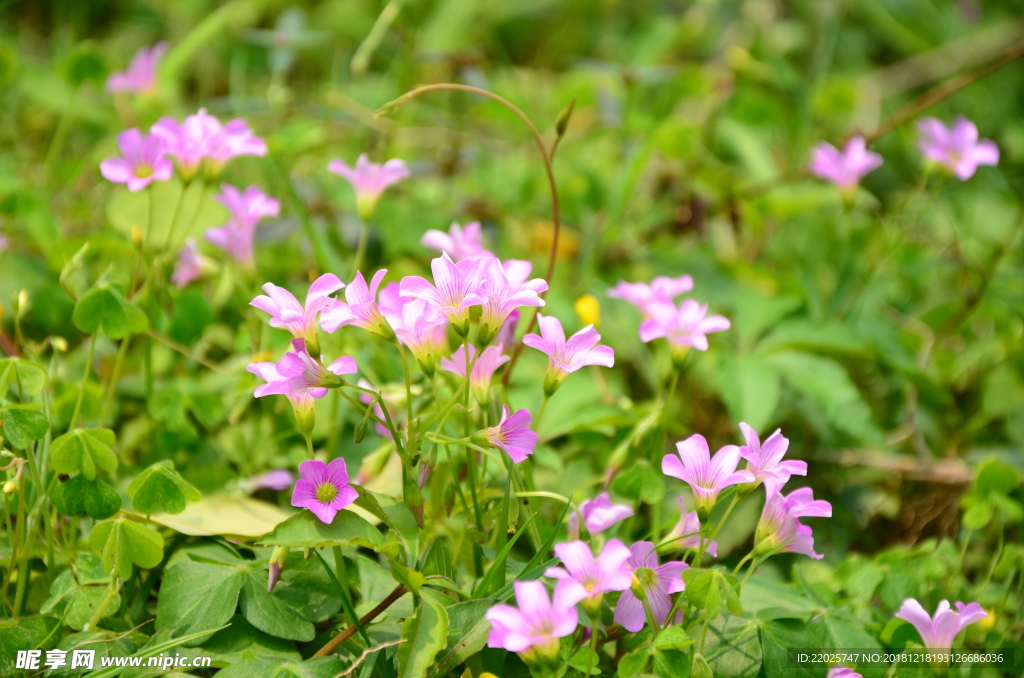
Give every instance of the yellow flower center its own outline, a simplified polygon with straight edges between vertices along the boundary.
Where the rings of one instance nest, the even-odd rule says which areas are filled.
[[[329,503],[335,499],[338,493],[337,489],[333,484],[327,483],[323,483],[317,487],[316,494],[317,501],[323,503]]]
[[[135,169],[135,175],[139,178],[146,178],[150,177],[153,173],[153,169],[150,165],[146,164],[138,164]]]

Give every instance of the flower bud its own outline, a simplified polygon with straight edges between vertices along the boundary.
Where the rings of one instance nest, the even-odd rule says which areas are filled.
[[[555,127],[557,136],[562,137],[566,133],[576,102],[576,98],[573,98],[567,106],[562,109],[557,118]]]
[[[369,428],[369,418],[367,415],[356,424],[354,431],[353,440],[354,444],[359,444],[364,440]]]
[[[450,517],[452,509],[454,508],[456,496],[455,486],[450,483],[445,486],[443,493],[442,504],[447,516]]]
[[[51,337],[50,343],[54,350],[59,353],[66,353],[68,350],[68,343],[66,339],[62,337]]]
[[[268,585],[267,588],[268,592],[272,592],[280,576],[281,571],[286,566],[290,550],[288,547],[280,546],[275,546],[272,552],[269,563]]]
[[[16,318],[20,319],[24,317],[29,308],[29,299],[28,290],[23,289],[18,292],[17,302],[18,306],[16,314]]]
[[[13,493],[16,489],[16,483],[10,480],[5,482],[3,486],[3,494],[9,494]]]
[[[141,229],[137,226],[132,226],[130,238],[133,249],[137,251],[141,249],[143,242],[143,237]]]

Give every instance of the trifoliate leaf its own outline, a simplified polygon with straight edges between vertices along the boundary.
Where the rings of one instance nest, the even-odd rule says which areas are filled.
[[[133,508],[144,516],[160,512],[175,514],[183,512],[186,506],[186,501],[199,501],[202,497],[200,491],[183,479],[175,469],[173,462],[166,460],[152,465],[141,473],[132,481],[127,490],[128,496],[133,500]]]
[[[163,539],[159,533],[122,517],[116,520],[102,522],[94,526],[89,538],[89,545],[96,554],[100,556],[104,571],[125,579],[131,576],[133,563],[142,568],[151,568],[159,564],[163,557]]]
[[[13,447],[24,449],[31,440],[39,440],[44,437],[49,429],[49,421],[41,408],[25,406],[8,406],[2,411],[4,436]]]
[[[117,286],[102,282],[89,290],[76,303],[72,317],[77,328],[83,332],[94,333],[99,329],[111,339],[121,339],[130,334],[138,334],[146,331],[149,322],[141,310],[126,299],[123,293]]]
[[[59,473],[72,474],[80,471],[86,479],[93,480],[96,476],[96,466],[109,472],[117,468],[117,459],[112,450],[115,440],[113,431],[106,429],[76,429],[57,438],[51,445],[50,451],[52,468]]]
[[[98,479],[90,481],[80,474],[56,487],[51,497],[55,507],[65,516],[78,516],[85,512],[93,519],[100,520],[109,518],[117,513],[121,507],[121,498],[115,490],[105,483]]]

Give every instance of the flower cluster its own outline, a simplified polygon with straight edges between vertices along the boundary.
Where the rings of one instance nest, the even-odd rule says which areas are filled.
[[[928,161],[942,166],[963,181],[972,177],[980,165],[998,165],[1000,151],[993,141],[979,138],[977,127],[963,116],[958,116],[950,127],[935,118],[924,118],[917,123],[920,134],[919,146],[922,156]],[[867,149],[867,142],[863,136],[857,134],[847,141],[842,151],[824,141],[814,147],[810,171],[812,175],[832,182],[851,198],[862,178],[883,164],[882,156]]]

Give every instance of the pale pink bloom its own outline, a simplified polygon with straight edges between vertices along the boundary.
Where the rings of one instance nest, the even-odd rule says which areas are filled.
[[[483,280],[482,291],[485,301],[482,306],[479,331],[477,343],[482,346],[488,344],[501,330],[507,318],[520,307],[542,307],[546,303],[538,295],[548,290],[548,283],[540,278],[528,280],[532,265],[529,261],[509,260],[502,262],[492,256],[484,259],[487,263],[482,275]]]
[[[936,118],[926,118],[919,121],[918,128],[921,134],[920,147],[922,154],[928,159],[946,166],[961,180],[966,180],[974,175],[979,165],[997,166],[1000,154],[998,147],[992,140],[986,139],[979,140],[978,128],[963,116],[958,116],[950,128]]]
[[[545,393],[552,394],[570,374],[587,365],[598,365],[612,368],[614,364],[614,350],[610,347],[598,344],[600,336],[592,325],[588,325],[566,340],[563,328],[559,320],[553,316],[537,315],[541,331],[541,335],[527,334],[523,339],[523,343],[548,355],[549,363],[545,384]]]
[[[161,41],[150,47],[141,47],[134,55],[125,71],[114,72],[109,77],[106,83],[106,89],[110,92],[120,92],[125,91],[138,94],[153,90],[156,84],[156,70],[167,49],[167,42]]]
[[[742,458],[746,459],[748,470],[752,472],[755,478],[755,483],[764,483],[768,496],[780,491],[793,475],[807,476],[807,462],[796,460],[781,461],[788,448],[789,440],[781,435],[781,430],[777,429],[762,445],[755,430],[745,423],[739,424],[747,445],[740,448]]]
[[[640,338],[645,342],[664,337],[675,347],[689,346],[705,352],[709,348],[706,334],[729,329],[731,324],[727,318],[717,315],[707,316],[708,307],[690,299],[685,299],[678,308],[671,303],[655,302],[649,306],[650,317],[642,322],[639,329]]]
[[[309,460],[301,462],[298,467],[301,478],[296,482],[291,501],[293,507],[308,508],[322,523],[331,524],[338,512],[355,501],[358,496],[357,491],[349,485],[349,479],[344,459],[338,458],[327,464],[317,460]]]
[[[278,216],[280,208],[278,201],[266,195],[256,186],[252,185],[245,189],[244,193],[230,184],[222,184],[222,193],[213,198],[228,208],[232,218],[224,226],[207,230],[204,237],[209,242],[225,250],[237,261],[243,264],[251,264],[253,260],[253,241],[255,228],[260,220],[269,216]]]
[[[132,193],[141,190],[154,181],[167,181],[174,171],[171,162],[164,157],[164,149],[161,140],[152,134],[143,137],[138,129],[132,128],[118,134],[118,145],[121,152],[121,157],[105,159],[100,164],[101,173],[105,179],[114,183],[124,183]]]
[[[593,499],[582,502],[579,507],[579,511],[582,515],[587,530],[592,534],[600,533],[615,524],[634,515],[633,509],[628,506],[619,504],[613,504],[608,492],[603,492]],[[571,533],[574,527],[578,532],[578,520],[576,512],[571,512],[569,519]]]
[[[366,221],[372,215],[380,195],[390,186],[412,175],[405,162],[399,159],[389,160],[382,165],[370,162],[366,153],[360,155],[354,168],[337,159],[331,161],[328,166],[328,170],[345,178],[352,186],[356,195],[357,209],[361,218]]]
[[[513,584],[518,608],[503,604],[490,607],[485,616],[492,626],[487,643],[488,647],[499,648],[526,655],[524,659],[531,660],[540,655],[546,658],[558,658],[560,644],[558,639],[572,634],[578,626],[578,615],[575,608],[575,589],[569,581],[558,581],[552,599],[543,583],[539,581],[517,581]]]
[[[606,543],[599,556],[595,558],[589,545],[581,541],[574,541],[555,545],[554,550],[564,567],[552,567],[545,570],[545,575],[569,583],[568,591],[570,596],[578,601],[585,601],[591,605],[600,604],[603,594],[610,591],[624,591],[630,588],[632,581],[632,568],[626,565],[632,554],[621,541],[614,539]]]
[[[481,225],[477,222],[470,222],[463,227],[457,222],[452,222],[448,232],[435,229],[428,230],[421,239],[421,245],[442,252],[447,252],[454,261],[485,256],[495,256],[484,249]]]
[[[401,297],[398,283],[389,283],[380,293],[379,309],[403,345],[409,348],[427,376],[433,376],[439,356],[447,352],[447,331],[448,319],[443,315],[436,315],[430,312],[430,308],[424,300]]]
[[[697,511],[687,512],[684,500],[681,496],[677,501],[681,514],[679,522],[665,538],[664,543],[669,543],[678,549],[699,549],[701,540],[701,524]],[[713,557],[717,557],[717,541],[705,542],[705,553]]]
[[[177,261],[171,277],[172,282],[180,289],[192,282],[199,279],[201,275],[203,259],[199,252],[194,238],[188,238],[179,252],[179,257]]]
[[[952,610],[948,600],[943,600],[938,604],[934,617],[930,616],[917,600],[908,597],[903,603],[900,609],[894,616],[908,621],[917,629],[926,648],[930,650],[945,652],[951,649],[955,638],[959,632],[971,624],[989,616],[978,602],[966,604],[958,601],[955,603],[957,611]]]
[[[224,165],[233,158],[246,155],[265,156],[267,152],[266,142],[252,131],[244,119],[238,118],[228,122],[207,139],[205,153],[210,174],[215,175],[220,172]]]
[[[837,665],[830,668],[826,678],[863,678],[862,675],[856,672],[851,668]]]
[[[304,339],[297,338],[292,340],[293,351],[285,354],[277,363],[263,362],[250,364],[246,370],[264,379],[267,383],[256,388],[254,395],[260,397],[275,394],[286,395],[298,412],[312,410],[314,398],[321,398],[327,395],[329,387],[338,385],[339,381],[329,375],[344,375],[357,373],[356,361],[350,357],[341,357],[325,368],[319,361],[311,357],[307,352]]]
[[[151,133],[162,140],[164,149],[174,160],[180,175],[186,181],[191,180],[210,151],[213,140],[221,131],[222,125],[217,118],[208,114],[205,109],[200,109],[196,114],[186,117],[182,123],[168,116],[159,119],[151,128]]]
[[[521,316],[520,311],[516,310],[510,313],[502,326],[500,331],[495,339],[495,343],[502,346],[504,350],[510,351],[516,344],[516,329]]]
[[[652,303],[658,302],[672,304],[676,296],[693,290],[694,284],[691,275],[683,275],[677,278],[662,276],[655,277],[650,284],[640,282],[634,283],[621,281],[607,292],[609,297],[624,300],[636,306],[645,316],[650,315],[649,308]]]
[[[477,401],[483,404],[489,400],[489,391],[492,378],[498,368],[509,361],[510,357],[502,354],[502,349],[500,345],[487,347],[473,363],[477,350],[474,346],[462,344],[450,358],[442,358],[441,363],[441,369],[464,378],[469,364],[473,365],[470,377],[470,387]]]
[[[266,489],[280,491],[291,487],[295,479],[292,473],[286,469],[272,469],[260,475],[250,478],[248,482],[253,491]]]
[[[263,284],[263,289],[267,294],[258,296],[251,301],[251,305],[271,315],[270,326],[287,329],[295,338],[316,339],[317,314],[329,306],[332,301],[330,295],[345,286],[332,272],[321,276],[310,286],[306,298],[305,307],[299,303],[295,296],[284,288],[269,283]]]
[[[626,563],[633,569],[634,587],[639,587],[644,594],[654,616],[660,625],[664,624],[672,607],[672,602],[669,594],[683,591],[685,587],[681,573],[689,567],[685,563],[676,561],[659,565],[654,543],[641,540],[630,547],[631,556]],[[630,632],[640,631],[648,621],[643,604],[631,588],[625,591],[620,597],[614,612],[614,621]]]
[[[516,464],[520,463],[532,454],[537,442],[537,433],[531,430],[532,417],[528,409],[519,409],[513,415],[508,405],[503,405],[503,411],[501,419],[498,425],[481,431],[479,435],[488,445],[501,449],[507,453]]]
[[[487,260],[483,259],[462,260],[456,264],[446,253],[431,262],[434,284],[419,276],[408,276],[402,279],[399,286],[399,294],[404,297],[411,297],[423,299],[434,314],[443,314],[451,321],[456,332],[463,336],[468,332],[469,308],[483,304],[485,300],[483,286]]]
[[[755,533],[755,555],[763,556],[773,552],[796,553],[819,559],[823,556],[814,552],[813,536],[811,528],[799,522],[801,517],[832,517],[832,506],[826,501],[813,499],[813,491],[809,488],[800,488],[785,496],[779,493],[768,496]]]
[[[9,246],[9,240],[7,236],[1,233],[0,234],[0,251],[6,250]]]
[[[692,490],[699,515],[706,520],[717,500],[718,494],[728,486],[746,482],[753,482],[754,476],[748,471],[736,471],[740,457],[740,449],[734,445],[723,446],[712,459],[706,439],[701,434],[695,434],[687,439],[676,444],[678,454],[665,455],[662,462],[662,469],[665,474],[683,480],[689,484]]]
[[[331,298],[321,314],[321,326],[325,332],[332,333],[343,326],[352,325],[375,333],[390,341],[395,335],[378,307],[376,300],[378,289],[388,269],[382,269],[376,272],[368,287],[361,272],[357,272],[354,281],[345,288],[345,303]]]
[[[864,136],[857,135],[848,140],[842,152],[827,142],[821,142],[814,148],[810,171],[815,176],[832,182],[842,189],[848,191],[855,189],[863,177],[883,164],[882,156],[867,150]]]

